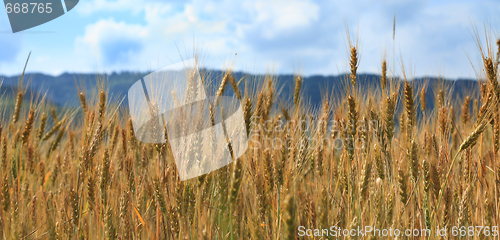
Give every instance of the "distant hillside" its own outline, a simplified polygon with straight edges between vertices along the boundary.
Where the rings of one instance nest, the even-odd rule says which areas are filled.
[[[96,85],[98,77],[101,78],[108,79],[107,84],[110,90],[110,94],[117,97],[125,97],[129,87],[141,77],[147,74],[136,75],[131,73],[125,73],[107,75],[103,77],[95,74],[71,74],[67,73],[57,76],[53,76],[39,73],[27,74],[25,77],[24,83],[29,83],[28,88],[43,94],[47,94],[47,98],[56,104],[63,106],[67,106],[71,107],[79,105],[78,96],[77,85],[86,87],[89,90],[93,89]],[[1,80],[3,77],[3,86],[17,86],[18,82],[19,76],[7,77],[0,76]]]
[[[11,117],[14,110],[18,91],[18,85],[12,86],[8,86],[4,85],[0,86],[0,121],[4,121],[7,116]],[[23,113],[27,113],[30,105],[30,100],[32,99],[36,101],[40,96],[36,90],[32,89],[26,91],[24,95],[24,99],[23,104],[21,110],[21,116],[23,116]],[[54,108],[58,112],[61,108],[59,104],[54,104],[50,99],[46,103],[45,107],[49,108]]]
[[[97,76],[94,74],[71,74],[67,73],[57,76],[36,73],[27,75],[25,82],[29,82],[30,89],[42,93],[47,93],[47,98],[54,103],[60,106],[72,107],[79,105],[77,94],[76,83],[89,89],[95,88]],[[478,81],[470,79],[450,80],[441,80],[431,77],[414,79],[415,91],[419,91],[423,85],[427,85],[427,108],[431,110],[434,105],[434,97],[436,90],[444,86],[445,90],[451,89],[452,94],[451,99],[461,99],[465,96],[469,95],[475,97],[479,96]],[[305,77],[303,82],[302,95],[309,103],[316,105],[321,102],[322,96],[328,94],[335,99],[343,94],[348,75],[338,75],[336,76],[315,76]],[[107,79],[106,86],[109,87],[110,93],[114,98],[124,99],[124,106],[128,106],[126,97],[129,87],[139,79],[148,74],[146,73],[141,73],[121,72],[98,77],[101,79]],[[279,92],[278,98],[284,100],[291,100],[294,84],[292,75],[280,75],[274,77],[278,78],[277,85]],[[357,85],[360,89],[375,88],[380,90],[380,76],[372,74],[359,74]],[[263,81],[264,76],[260,75],[252,75],[240,72],[236,72],[234,75],[237,80],[244,78],[240,85],[241,89],[245,89],[245,85],[253,86]],[[3,77],[3,83],[2,92],[18,85],[19,76]],[[211,87],[215,88],[223,74],[221,71],[211,71],[211,77],[218,80],[213,82]],[[227,88],[228,94],[232,94],[232,88]],[[415,96],[420,95],[415,92]]]

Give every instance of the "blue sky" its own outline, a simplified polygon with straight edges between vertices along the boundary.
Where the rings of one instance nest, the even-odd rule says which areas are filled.
[[[348,54],[346,44],[346,22],[353,37],[358,36],[361,52],[359,72],[379,74],[384,52],[390,66],[401,65],[401,59],[410,76],[443,75],[450,78],[476,77],[471,62],[477,65],[479,54],[471,31],[475,25],[481,32],[485,24],[491,26],[494,38],[498,38],[500,2],[491,0],[475,1],[430,1],[370,0],[348,1],[304,0],[246,0],[236,1],[218,0],[198,1],[120,0],[80,0],[79,4],[68,13],[50,22],[16,34],[11,33],[5,8],[1,8],[0,21],[0,75],[11,75],[21,73],[28,53],[32,50],[32,57],[28,66],[28,72],[41,72],[56,75],[66,72],[86,72],[141,71],[158,69],[192,56],[193,48],[202,55],[203,66],[220,69],[231,66],[233,70],[255,73],[292,73],[300,71],[304,75],[330,75],[348,71]],[[393,15],[396,14],[396,40],[392,40]]]

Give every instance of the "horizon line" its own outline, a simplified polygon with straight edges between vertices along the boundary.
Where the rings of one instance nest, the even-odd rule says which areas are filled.
[[[26,72],[25,75],[30,75],[39,74],[54,77],[59,77],[63,75],[92,75],[90,74],[99,75],[109,75],[129,73],[142,74],[148,74],[148,71],[121,70],[122,71],[98,72],[73,72],[65,71],[59,74],[53,74],[41,72]],[[323,77],[334,77],[346,75],[351,73],[347,71],[343,73],[333,74],[308,74],[280,73],[272,73],[273,76],[291,76],[299,75],[305,78],[316,77],[318,76]],[[418,76],[406,77],[408,80],[417,79],[435,78],[449,80],[481,80],[476,77],[449,77],[437,75],[438,76],[426,75]],[[264,76],[270,73],[252,73],[242,70],[237,71],[231,71],[234,73],[250,75],[257,76]],[[17,74],[11,75],[5,75],[0,72],[0,80],[4,78],[10,78],[22,76],[22,72]],[[363,75],[370,75],[381,76],[381,73],[366,72],[357,73],[358,76]],[[218,69],[209,69],[209,71],[223,72],[226,70]],[[387,76],[393,78],[403,78],[398,75],[394,76]],[[206,67],[201,69],[207,69]]]

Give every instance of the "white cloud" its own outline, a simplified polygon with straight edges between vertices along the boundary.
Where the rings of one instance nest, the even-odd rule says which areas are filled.
[[[112,43],[127,40],[141,43],[143,47],[134,56],[144,62],[167,55],[169,59],[174,56],[178,55],[177,46],[183,47],[191,45],[188,39],[194,37],[208,48],[210,61],[231,56],[237,51],[240,65],[248,66],[248,62],[254,63],[258,69],[266,69],[271,64],[277,72],[293,72],[293,61],[303,63],[305,74],[334,74],[348,70],[348,55],[345,44],[345,22],[349,23],[351,34],[356,35],[356,27],[359,27],[361,54],[360,72],[378,72],[384,51],[390,62],[393,53],[403,57],[404,62],[412,62],[417,75],[424,75],[430,71],[429,67],[448,62],[457,66],[447,66],[449,70],[468,68],[468,61],[461,47],[471,42],[467,28],[471,24],[464,16],[476,17],[476,8],[467,2],[434,4],[428,1],[407,1],[403,2],[390,0],[379,2],[367,0],[357,3],[346,2],[340,3],[304,0],[252,1],[246,0],[236,3],[227,0],[217,1],[206,1],[196,0],[184,3],[146,1],[132,2],[128,0],[119,0],[112,2],[101,0],[92,0],[93,11],[105,9],[109,6],[110,11],[137,8],[144,12],[144,25],[106,20],[102,20],[87,27],[85,35],[77,40],[86,44],[99,59],[106,59],[105,53],[112,54],[117,53],[102,48]],[[392,22],[394,12],[397,18],[396,29],[396,46],[392,45]],[[137,61],[116,61],[129,67],[131,63],[142,64]],[[129,53],[119,57],[133,57]],[[455,7],[456,11],[444,11]]]
[[[107,19],[103,19],[93,24],[86,26],[85,33],[82,37],[77,37],[75,41],[77,54],[89,57],[92,56],[96,58],[98,62],[105,64],[113,64],[122,62],[126,63],[132,57],[134,53],[138,53],[149,35],[147,28],[138,24],[128,24],[122,21],[118,22],[111,18]]]
[[[75,8],[78,13],[84,15],[89,15],[98,12],[103,12],[124,11],[131,11],[136,13],[142,10],[144,4],[144,0],[118,0],[114,1],[102,0],[91,0],[87,1],[80,1],[77,8]]]
[[[253,5],[251,9],[247,10],[251,12],[251,17],[256,20],[250,23],[250,28],[259,28],[262,32],[263,36],[268,39],[272,39],[281,33],[291,31],[297,30],[297,28],[314,27],[310,25],[319,18],[319,6],[310,1],[296,0],[294,1],[257,1],[248,5]]]

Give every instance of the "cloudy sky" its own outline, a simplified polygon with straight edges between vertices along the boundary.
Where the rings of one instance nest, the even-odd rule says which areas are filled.
[[[498,34],[500,5],[496,0],[469,1],[455,0],[438,1],[418,0],[413,1],[391,0],[330,1],[326,0],[242,0],[238,1],[218,0],[165,1],[155,0],[80,0],[79,4],[71,11],[53,21],[25,31],[12,34],[6,12],[0,13],[0,75],[12,75],[21,72],[28,53],[32,50],[32,57],[28,66],[28,72],[41,72],[56,75],[66,72],[88,72],[141,71],[158,69],[192,56],[194,47],[202,55],[204,66],[220,69],[230,65],[235,69],[259,74],[270,70],[276,73],[293,73],[300,70],[304,75],[320,74],[325,75],[337,74],[348,70],[347,64],[348,54],[346,44],[346,23],[353,37],[358,36],[361,52],[359,72],[378,73],[385,52],[390,66],[395,62],[399,67],[402,61],[412,76],[441,75],[452,78],[475,76],[470,60],[477,64],[478,52],[472,32],[475,25],[481,32],[486,23]],[[394,14],[396,14],[396,38],[392,39]]]

